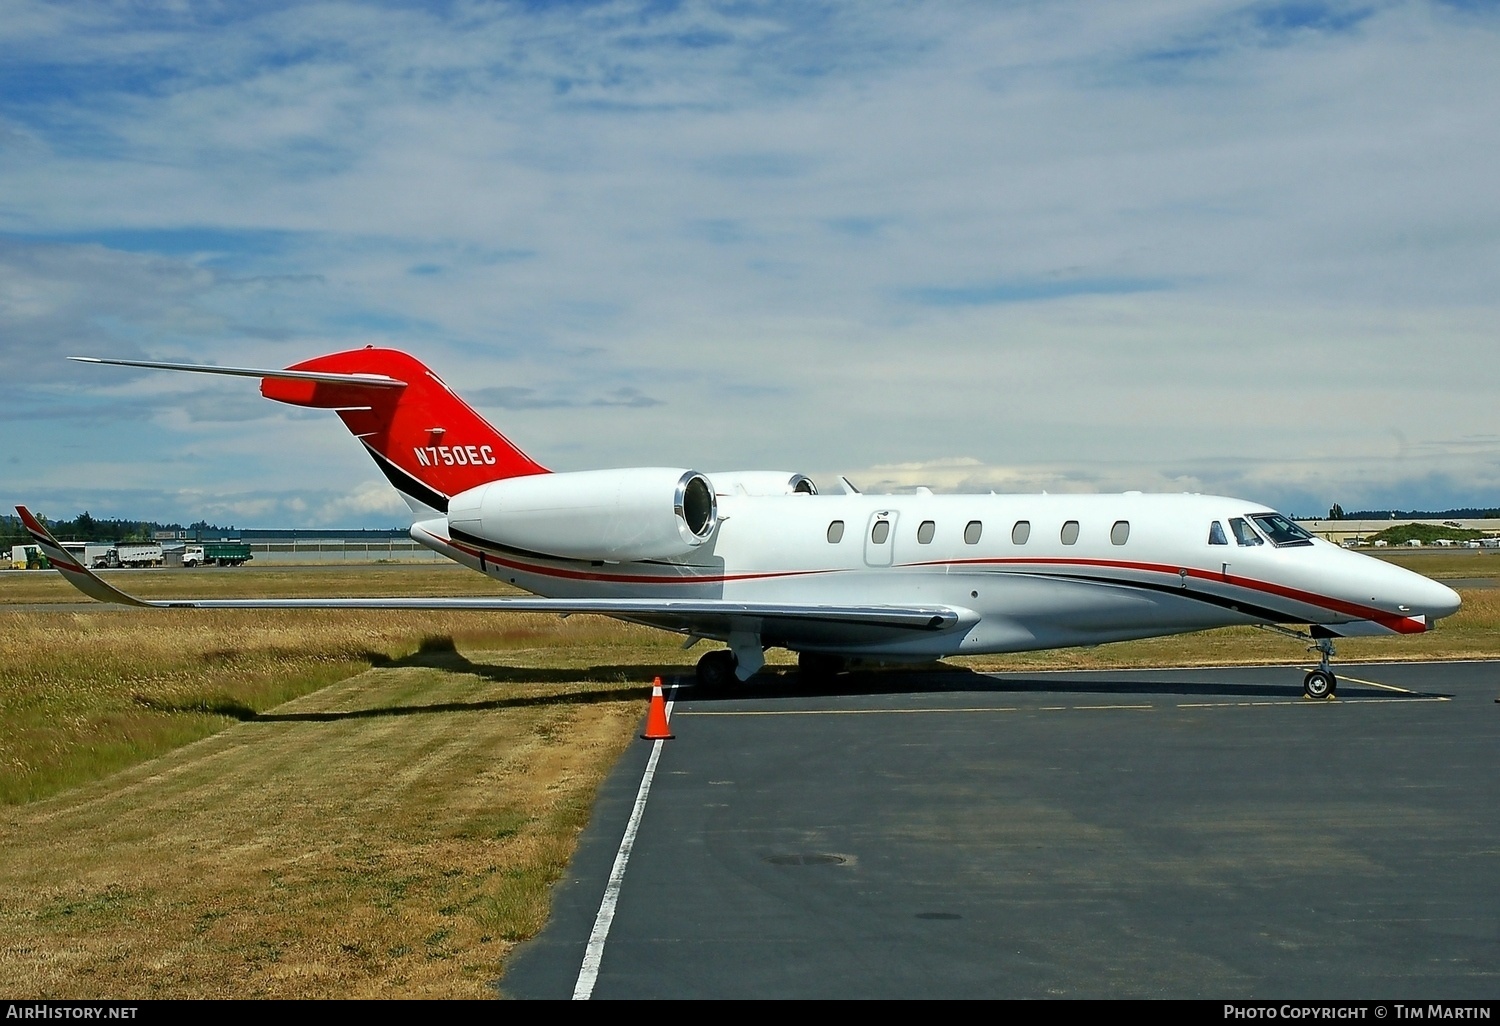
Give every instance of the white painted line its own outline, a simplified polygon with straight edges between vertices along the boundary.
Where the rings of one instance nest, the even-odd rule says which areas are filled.
[[[683,715],[693,717],[749,717],[873,715],[912,714],[948,714],[1002,712],[1015,712],[1022,711],[1017,707],[953,707],[949,708],[892,708],[775,710],[771,709],[730,711],[716,710],[686,710]]]
[[[875,709],[731,710],[687,710],[682,715],[692,717],[781,717],[886,715],[1014,713],[1065,711],[1155,711],[1158,706],[1146,704],[1123,705],[1008,707],[888,708]],[[1176,703],[1175,709],[1235,708],[1303,706],[1311,707],[1338,704],[1322,700],[1310,700],[1300,697],[1293,698],[1256,700]],[[1377,704],[1397,702],[1451,701],[1447,697],[1407,691],[1387,685],[1388,689],[1402,693],[1403,698],[1358,698],[1343,704]]]
[[[1361,698],[1350,700],[1311,700],[1304,698],[1281,700],[1199,703],[1178,703],[1177,708],[1188,709],[1270,707],[1274,706],[1285,707],[1293,706],[1311,708],[1340,706],[1345,708],[1375,704],[1407,704],[1419,702],[1446,702],[1452,700],[1444,696],[1425,695],[1418,693],[1408,693],[1411,697],[1399,698]]]
[[[692,717],[753,717],[800,716],[891,715],[937,714],[942,715],[985,713],[1010,713],[1034,711],[1082,711],[1105,710],[1150,711],[1156,707],[1148,704],[1114,704],[1110,705],[1048,706],[1031,709],[993,706],[977,707],[889,708],[823,709],[783,710],[768,709],[750,710],[688,710],[682,715]]]
[[[1072,674],[1097,676],[1103,674],[1126,673],[1179,672],[1183,671],[1298,668],[1305,671],[1309,668],[1296,662],[1235,662],[1215,663],[1151,666],[1134,666],[1130,665],[1090,667],[974,670],[979,674],[1003,679],[1039,675],[1067,675]],[[1384,659],[1338,659],[1338,666],[1373,666],[1474,664],[1489,665],[1500,664],[1500,659],[1492,657],[1449,658],[1439,656],[1427,659],[1388,658]]]
[[[665,740],[656,740],[653,746],[606,888],[588,943],[573,994],[573,1000],[587,1000],[591,997],[601,965],[605,945],[613,920],[626,869],[644,810],[661,752]],[[675,702],[675,684],[672,699],[666,703],[668,722]]]

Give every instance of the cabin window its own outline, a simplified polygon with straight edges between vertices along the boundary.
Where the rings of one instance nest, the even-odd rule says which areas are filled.
[[[1022,520],[1015,523],[1012,530],[1012,542],[1016,545],[1024,545],[1029,540],[1030,526],[1030,522]]]
[[[1235,536],[1239,546],[1249,547],[1262,545],[1263,541],[1250,526],[1244,518],[1230,518],[1230,527]]]
[[[917,531],[917,541],[921,544],[930,544],[934,538],[935,532],[935,522],[929,520],[921,523]]]
[[[879,520],[872,526],[871,538],[871,542],[876,545],[884,544],[888,539],[890,531],[890,523],[886,520]]]
[[[1276,512],[1266,514],[1251,514],[1250,517],[1277,547],[1298,546],[1311,546],[1313,542],[1312,536],[1303,528]]]
[[[1218,521],[1213,521],[1210,528],[1208,540],[1208,544],[1213,545],[1228,545],[1227,538],[1221,523]]]
[[[966,544],[973,545],[977,544],[981,538],[982,530],[982,522],[976,520],[968,522],[964,531],[964,540]]]
[[[1124,544],[1128,541],[1130,530],[1130,526],[1129,521],[1116,521],[1111,528],[1110,537],[1112,544],[1119,546]]]
[[[1069,520],[1063,525],[1060,536],[1063,545],[1072,545],[1077,542],[1079,534],[1079,522]]]
[[[827,539],[830,544],[838,544],[842,539],[844,531],[844,522],[840,520],[836,520],[830,523],[827,532]]]

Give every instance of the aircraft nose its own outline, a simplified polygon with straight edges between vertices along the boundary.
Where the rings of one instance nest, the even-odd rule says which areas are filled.
[[[1418,610],[1433,619],[1445,617],[1457,612],[1461,605],[1462,600],[1456,591],[1435,581],[1427,580],[1427,594],[1422,596]]]
[[[1451,615],[1458,611],[1462,603],[1461,597],[1451,588],[1415,572],[1390,564],[1384,564],[1381,574],[1381,587],[1371,594],[1381,596],[1371,600],[1376,604],[1405,616],[1425,616],[1429,622]]]

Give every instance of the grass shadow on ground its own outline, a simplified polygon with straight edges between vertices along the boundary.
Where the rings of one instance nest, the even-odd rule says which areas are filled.
[[[271,722],[326,722],[383,717],[462,712],[477,712],[561,705],[582,705],[620,701],[624,687],[638,687],[643,698],[649,678],[680,668],[652,668],[634,664],[549,668],[521,667],[473,661],[459,651],[452,636],[443,635],[424,638],[414,653],[396,658],[372,650],[362,655],[376,669],[417,667],[471,675],[490,682],[516,685],[539,684],[572,684],[584,681],[619,683],[621,688],[572,689],[545,694],[514,696],[486,701],[384,706],[340,711],[298,712],[259,712],[248,705],[223,696],[196,698],[182,703],[136,695],[138,705],[160,712],[196,712],[223,715],[242,721]]]

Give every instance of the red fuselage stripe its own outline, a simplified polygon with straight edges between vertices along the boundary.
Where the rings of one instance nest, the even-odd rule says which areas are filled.
[[[1032,566],[1052,568],[1083,567],[1125,570],[1164,575],[1177,579],[1184,568],[1191,578],[1225,584],[1376,622],[1399,634],[1421,633],[1428,629],[1423,621],[1335,598],[1272,583],[1199,569],[1130,561],[1075,558],[1002,558],[996,557],[903,564],[899,567],[975,566]],[[728,575],[676,576],[601,573],[525,563],[447,539],[437,539],[451,547],[492,564],[525,573],[570,580],[633,584],[694,585],[848,572],[840,567],[821,570],[777,571]]]

